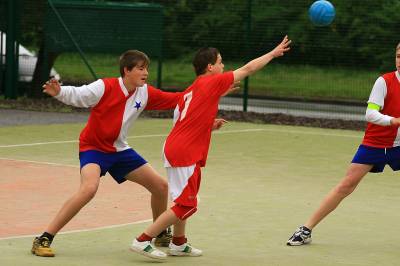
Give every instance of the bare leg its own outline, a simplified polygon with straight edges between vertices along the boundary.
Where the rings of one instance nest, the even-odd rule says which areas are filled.
[[[155,237],[168,227],[173,224],[175,224],[179,221],[181,221],[179,219],[171,209],[168,209],[158,217],[158,219],[149,226],[144,232],[147,236]]]
[[[130,250],[151,258],[160,259],[165,259],[168,255],[162,251],[157,249],[153,247],[151,243],[151,239],[157,236],[164,230],[168,227],[176,222],[178,218],[172,210],[168,209],[159,216],[144,232],[139,238],[143,237],[145,239],[139,240],[135,238],[132,243]]]
[[[178,237],[185,236],[185,230],[186,224],[186,220],[182,220],[178,219],[178,220],[174,225],[173,235],[174,237]]]
[[[69,199],[66,201],[55,217],[52,221],[48,226],[46,230],[49,234],[55,235],[82,209],[95,195],[97,191],[99,185],[100,175],[100,167],[96,164],[86,164],[81,170],[81,182],[79,190]]]
[[[153,217],[153,222],[167,209],[168,195],[168,185],[167,181],[154,170],[149,163],[146,164],[131,172],[125,177],[126,179],[139,184],[145,187],[151,194],[151,205]]]
[[[308,221],[304,224],[307,228],[312,229],[323,219],[331,212],[336,209],[336,208],[344,198],[352,193],[355,189],[364,176],[372,169],[372,165],[356,164],[352,163],[349,167],[345,176],[336,187],[333,188],[323,200],[320,205],[318,209],[314,212]]]

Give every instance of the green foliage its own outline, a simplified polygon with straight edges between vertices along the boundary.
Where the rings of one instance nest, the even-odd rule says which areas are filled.
[[[194,51],[203,46],[214,46],[220,50],[224,60],[238,66],[270,50],[287,34],[293,41],[290,53],[278,61],[288,68],[277,67],[289,72],[281,72],[271,80],[264,79],[269,74],[254,76],[250,83],[250,92],[264,95],[312,98],[349,99],[365,100],[369,92],[374,79],[381,73],[394,70],[394,49],[398,41],[398,21],[400,21],[400,2],[396,0],[331,0],[336,9],[336,17],[331,25],[324,27],[313,26],[308,17],[308,9],[312,1],[301,0],[288,2],[280,0],[158,0],[139,1],[129,0],[115,0],[119,2],[143,2],[163,5],[164,9],[163,54],[167,61],[164,65],[163,78],[163,86],[185,88],[193,79],[190,63]],[[47,6],[47,0],[24,0],[20,15],[21,23],[20,39],[22,44],[38,50],[43,41],[43,23]],[[81,58],[70,58],[62,57],[61,61],[56,63],[56,68],[61,74],[64,80],[76,82],[90,81],[91,77],[85,66],[74,64],[75,60],[81,62]],[[113,59],[119,55],[113,55],[112,60],[106,56],[102,58],[91,58],[98,76],[118,75]],[[139,23],[132,23],[132,34],[139,38],[148,29]],[[152,66],[152,84],[156,79],[156,67]],[[119,38],[118,30],[122,29],[116,22],[115,41]],[[102,29],[94,28],[93,34],[103,34]],[[6,0],[0,0],[0,8],[5,6]],[[42,82],[35,77],[36,87]],[[4,19],[4,15],[0,20],[0,27]],[[83,22],[78,16],[75,21]],[[105,2],[104,0],[92,1]]]
[[[289,5],[286,1],[268,0],[247,0],[205,1],[193,0],[167,1],[157,0],[153,1],[165,6],[165,56],[170,57],[176,57],[183,53],[192,53],[196,49],[202,46],[214,46],[220,49],[225,57],[244,61],[249,58],[254,57],[272,48],[287,33],[294,42],[290,57],[282,59],[288,63],[294,63],[318,65],[371,68],[377,68],[382,71],[393,70],[393,51],[397,41],[397,22],[400,18],[400,2],[393,0],[374,1],[356,0],[331,0],[336,9],[336,18],[330,26],[324,27],[316,27],[309,21],[308,12],[310,1],[295,1]],[[246,28],[250,17],[250,31]]]
[[[118,2],[143,2],[160,4],[164,6],[164,57],[173,58],[179,57],[183,54],[191,54],[201,46],[213,46],[219,48],[224,57],[241,61],[243,62],[273,48],[286,33],[293,41],[293,48],[290,56],[284,58],[283,62],[304,64],[370,68],[377,68],[382,71],[393,70],[393,50],[397,42],[398,28],[397,23],[400,19],[400,2],[396,0],[383,0],[379,1],[365,0],[331,0],[336,9],[336,16],[334,22],[328,27],[316,27],[309,21],[308,11],[311,1],[302,0],[291,2],[272,0],[226,0],[222,1],[202,0],[154,0],[150,1],[118,0]],[[24,0],[21,35],[23,44],[38,47],[41,40],[42,22],[46,7],[46,0]],[[140,34],[140,25],[135,25],[134,33]]]

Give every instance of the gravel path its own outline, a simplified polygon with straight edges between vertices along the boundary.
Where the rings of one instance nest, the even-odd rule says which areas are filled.
[[[65,113],[53,112],[27,111],[22,110],[4,109],[0,109],[0,127],[9,126],[21,125],[40,124],[52,124],[69,123],[86,122],[89,114],[88,112]]]

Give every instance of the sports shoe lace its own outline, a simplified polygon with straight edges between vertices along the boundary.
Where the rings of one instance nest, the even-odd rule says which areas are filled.
[[[46,238],[42,238],[40,242],[40,244],[42,247],[49,248],[50,246],[50,241]]]

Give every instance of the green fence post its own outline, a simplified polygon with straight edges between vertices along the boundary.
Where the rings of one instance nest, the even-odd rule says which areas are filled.
[[[252,15],[251,17],[252,7],[252,0],[248,0],[247,3],[247,24],[245,36],[246,36],[246,41],[245,43],[247,62],[250,58],[250,47],[249,43],[251,39],[251,23]],[[248,105],[248,94],[249,88],[248,90],[249,82],[249,77],[246,77],[244,81],[243,101],[243,111],[247,113]]]
[[[16,57],[18,56],[16,46],[16,30],[17,24],[16,13],[17,1],[13,0],[7,0],[7,14],[6,41],[6,55],[5,62],[6,60],[5,79],[5,90],[4,94],[5,98],[16,99],[17,97],[18,67]]]
[[[159,46],[160,44],[159,51],[158,61],[157,78],[157,87],[158,89],[162,89],[162,72],[163,54],[163,37],[164,25],[164,21],[163,16],[164,18],[164,12],[162,8],[160,15],[161,17],[161,28],[160,39]]]
[[[157,88],[160,89],[161,89],[162,83],[162,57],[160,57],[158,61],[157,80]]]

